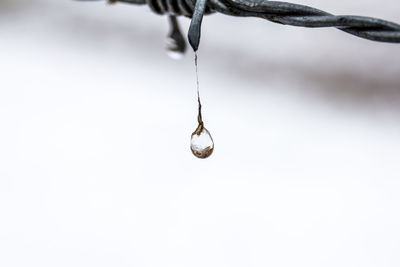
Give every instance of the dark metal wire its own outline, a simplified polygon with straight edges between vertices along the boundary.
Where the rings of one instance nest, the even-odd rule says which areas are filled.
[[[375,41],[385,42],[400,43],[400,25],[387,21],[370,17],[354,16],[336,16],[321,10],[302,5],[282,2],[259,0],[252,0],[248,1],[242,0],[210,0],[210,4],[212,5],[212,9],[218,12],[230,15],[259,17],[274,22],[292,26],[311,27],[334,27],[351,34],[359,37]]]
[[[198,25],[189,31],[189,40],[195,51],[197,49],[200,39],[200,35],[201,19],[204,14],[210,14],[215,12],[233,16],[248,17],[259,17],[277,23],[294,26],[315,28],[320,27],[334,27],[340,30],[358,37],[375,41],[393,43],[400,43],[400,25],[395,23],[375,18],[360,16],[334,15],[318,9],[302,5],[284,2],[263,0],[160,0],[111,0],[111,2],[122,2],[131,4],[148,5],[156,14],[167,14],[176,16],[181,15],[189,17],[193,17],[191,22],[196,21]],[[203,2],[205,9],[201,13],[195,11],[195,7],[200,6],[198,2]],[[190,38],[192,33],[192,41]]]

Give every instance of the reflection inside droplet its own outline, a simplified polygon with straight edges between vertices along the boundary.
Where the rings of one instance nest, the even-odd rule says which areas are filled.
[[[194,131],[191,137],[191,150],[194,155],[199,158],[205,158],[209,157],[212,153],[214,149],[214,143],[210,133],[209,132],[204,126],[200,125],[199,125],[195,132]]]
[[[166,45],[167,55],[171,58],[177,60],[181,59],[184,55],[184,51],[182,51],[182,48],[181,48],[176,40],[170,37],[166,39]]]

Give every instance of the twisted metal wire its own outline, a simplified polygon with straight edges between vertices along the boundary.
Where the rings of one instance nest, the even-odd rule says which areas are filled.
[[[178,16],[181,15],[191,18],[194,12],[195,5],[195,1],[189,0],[108,0],[112,3],[119,2],[126,3],[130,4],[145,5],[147,4],[154,13],[161,15],[166,14]],[[206,15],[213,13],[209,6],[207,6],[205,12]]]
[[[213,9],[221,13],[229,15],[259,17],[274,22],[286,25],[306,27],[334,27],[353,35],[370,40],[384,42],[400,43],[400,25],[395,23],[375,18],[359,16],[337,16],[318,9],[302,5],[276,1],[254,0],[247,1],[241,0],[210,0]]]
[[[375,18],[360,16],[338,15],[334,15],[318,9],[302,5],[284,2],[263,0],[202,0],[207,1],[204,14],[210,14],[216,12],[231,16],[250,17],[257,17],[281,24],[294,26],[315,28],[320,27],[334,27],[345,32],[362,38],[381,42],[400,43],[400,25],[395,23]],[[109,0],[112,2],[122,2],[132,4],[144,5],[146,4],[157,14],[183,15],[192,18],[196,4],[199,0]]]

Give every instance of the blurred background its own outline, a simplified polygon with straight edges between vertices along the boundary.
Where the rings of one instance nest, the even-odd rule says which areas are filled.
[[[148,7],[121,4],[107,5],[103,2],[87,2],[39,0],[1,0],[0,5],[0,266],[174,266],[238,266],[400,266],[400,260],[400,164],[400,45],[380,43],[360,39],[334,29],[308,29],[285,26],[253,18],[235,18],[217,14],[205,17],[199,54],[199,70],[204,120],[215,141],[215,153],[206,160],[195,159],[189,148],[190,135],[195,130],[197,110],[193,54],[190,50],[181,61],[170,60],[165,51],[165,40],[168,30],[167,17],[153,14]],[[338,1],[295,0],[296,3],[309,5],[335,14],[372,16],[400,23],[400,6],[396,0]],[[190,21],[186,18],[179,18],[185,35]]]

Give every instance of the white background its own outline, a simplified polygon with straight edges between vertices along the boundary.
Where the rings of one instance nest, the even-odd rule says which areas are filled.
[[[168,31],[166,17],[154,15],[147,7],[49,0],[11,1],[0,2],[0,267],[21,266],[139,266],[203,267],[268,266],[400,266],[400,46],[363,40],[334,29],[307,29],[285,26],[250,18],[233,18],[216,14],[205,18],[199,56],[200,80],[205,122],[215,141],[215,152],[208,160],[199,160],[192,155],[189,148],[190,135],[196,127],[196,98],[194,65],[191,50],[182,61],[174,61],[165,56],[165,37]],[[400,6],[397,0],[311,1],[295,1],[334,13],[375,16],[400,23]],[[181,18],[183,30],[187,31],[189,20]]]

